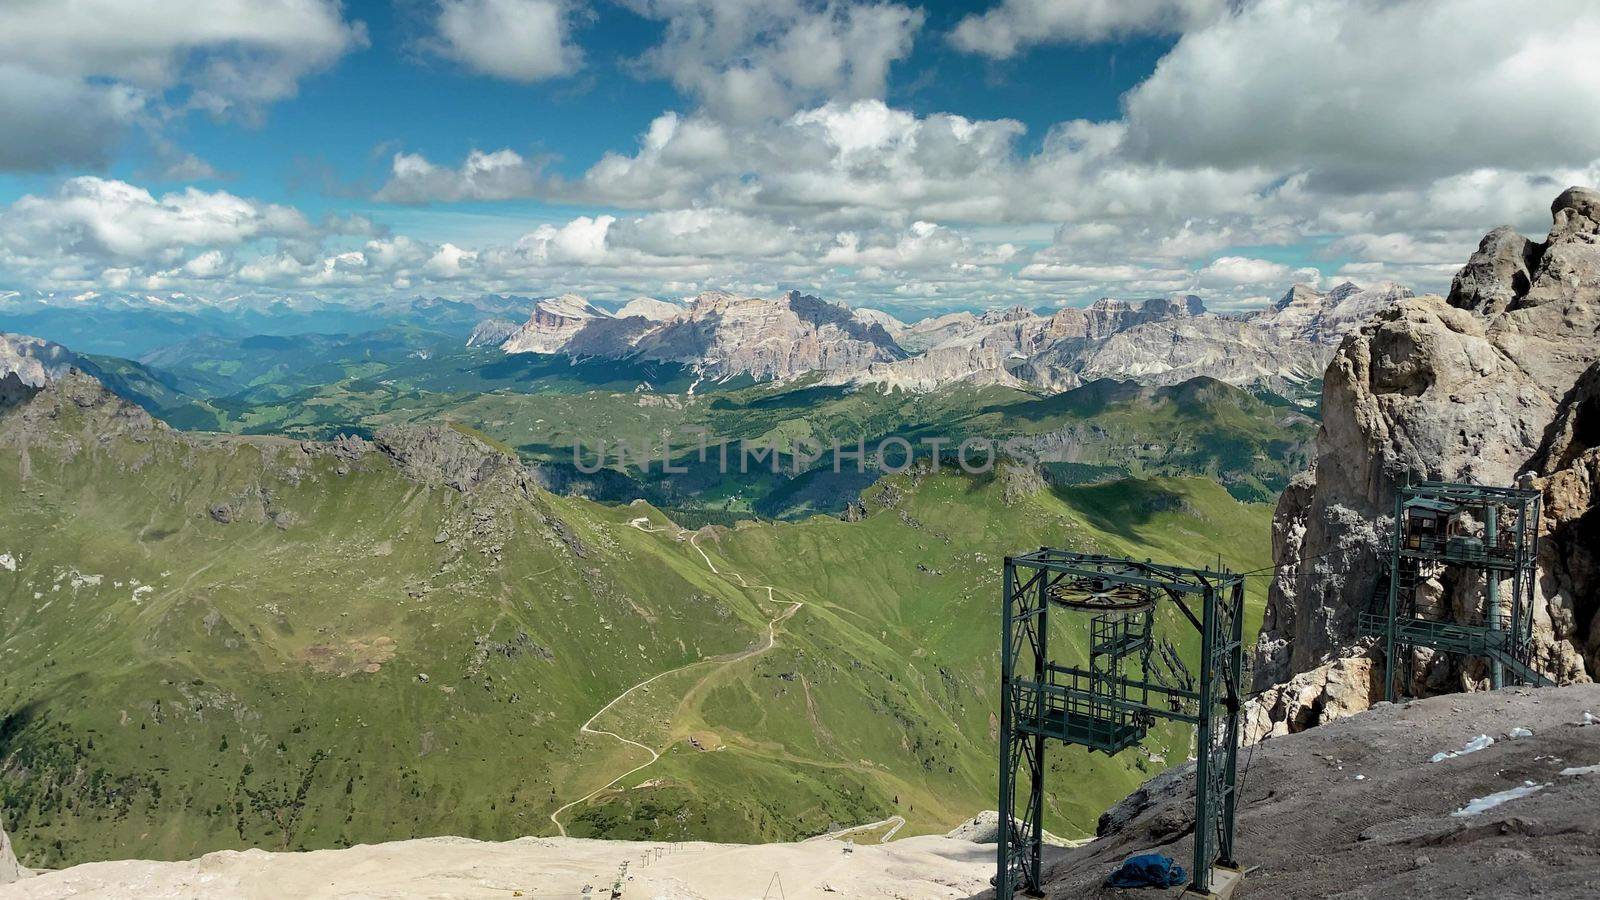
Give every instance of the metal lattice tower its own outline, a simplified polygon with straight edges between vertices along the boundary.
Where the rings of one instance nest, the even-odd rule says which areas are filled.
[[[1544,686],[1552,683],[1534,668],[1533,597],[1542,499],[1538,491],[1425,481],[1399,490],[1395,502],[1395,524],[1388,578],[1378,584],[1371,609],[1359,617],[1358,626],[1362,634],[1381,638],[1384,647],[1386,700],[1396,700],[1398,675],[1408,687],[1414,648],[1426,647],[1452,654],[1488,658],[1493,688],[1502,687],[1508,674],[1517,683]],[[1428,584],[1453,572],[1457,583],[1474,576],[1482,585],[1481,602],[1460,603],[1445,591],[1434,591]],[[1500,592],[1506,580],[1510,580],[1509,598]]]
[[[1234,834],[1243,656],[1243,575],[1042,548],[1004,561],[997,897],[1005,900],[1018,890],[1040,896],[1046,740],[1053,739],[1113,754],[1139,743],[1157,718],[1188,723],[1197,729],[1197,759],[1192,891],[1209,894],[1217,864],[1235,869]],[[1191,678],[1169,643],[1157,648],[1151,629],[1160,604],[1171,603],[1198,632],[1201,646],[1198,678]],[[1089,660],[1084,668],[1056,663],[1048,643],[1050,617],[1070,613],[1089,616]],[[1182,684],[1165,684],[1151,664],[1153,653],[1172,672],[1181,671]]]

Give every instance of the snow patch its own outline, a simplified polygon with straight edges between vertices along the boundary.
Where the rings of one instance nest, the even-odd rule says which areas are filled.
[[[1466,817],[1475,816],[1513,800],[1528,796],[1538,792],[1549,786],[1549,784],[1539,784],[1527,780],[1522,786],[1495,793],[1481,798],[1475,798],[1467,805],[1451,814],[1454,817]]]
[[[1495,743],[1494,739],[1487,735],[1480,735],[1470,740],[1460,751],[1445,751],[1437,753],[1429,761],[1435,763],[1480,751]]]
[[[1593,765],[1584,767],[1570,767],[1563,770],[1559,773],[1562,776],[1577,776],[1600,775],[1600,765]]]
[[[1508,737],[1512,740],[1530,737],[1534,734],[1530,729],[1518,726],[1510,730]]]

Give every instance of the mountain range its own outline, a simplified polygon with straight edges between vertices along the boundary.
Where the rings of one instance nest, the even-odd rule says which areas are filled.
[[[961,382],[1061,391],[1103,378],[1126,378],[1149,384],[1173,384],[1198,376],[1290,394],[1312,392],[1337,342],[1375,313],[1412,293],[1392,283],[1364,289],[1348,281],[1325,293],[1297,284],[1270,308],[1245,315],[1212,315],[1196,295],[1133,302],[1104,298],[1085,308],[1063,308],[1044,315],[1020,306],[983,313],[959,312],[907,324],[880,310],[852,308],[793,291],[774,299],[743,298],[724,292],[702,293],[685,306],[641,297],[611,314],[573,294],[534,301],[530,317],[519,326],[501,317],[480,322],[468,341],[469,346],[497,346],[508,354],[558,354],[574,359],[628,359],[681,364],[710,380],[742,376],[783,380],[816,373],[833,384],[873,384],[922,392]]]

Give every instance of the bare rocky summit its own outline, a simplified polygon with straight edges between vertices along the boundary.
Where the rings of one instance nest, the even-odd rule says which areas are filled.
[[[593,321],[610,318],[608,314],[575,295],[567,294],[558,297],[539,300],[527,322],[503,339],[501,346],[508,353],[557,353],[562,351],[570,340]]]
[[[1600,596],[1595,547],[1600,546],[1600,410],[1600,192],[1574,187],[1555,199],[1551,231],[1543,242],[1531,241],[1504,227],[1491,232],[1456,278],[1449,296],[1404,297],[1342,343],[1326,372],[1315,470],[1297,480],[1280,500],[1273,529],[1277,567],[1256,660],[1257,688],[1301,681],[1300,690],[1316,693],[1336,671],[1350,672],[1338,658],[1365,654],[1367,647],[1354,636],[1357,614],[1369,603],[1381,572],[1396,487],[1411,478],[1527,486],[1543,491],[1546,511],[1536,591],[1535,627],[1540,669],[1559,681],[1588,681],[1600,671]],[[1418,657],[1419,690],[1481,687],[1485,675],[1473,662],[1460,671],[1444,660]],[[1315,725],[1312,716],[1292,727]]]
[[[18,399],[31,391],[42,388],[65,374],[75,359],[75,355],[59,344],[23,335],[0,332],[0,402]]]
[[[1062,308],[1046,316],[1020,306],[981,313],[959,312],[907,324],[880,310],[850,308],[793,291],[774,299],[748,298],[721,291],[702,292],[688,306],[637,297],[612,316],[573,294],[537,301],[532,317],[519,327],[497,318],[480,323],[468,346],[499,346],[507,353],[563,354],[571,358],[632,359],[679,363],[710,379],[740,375],[779,380],[815,373],[831,384],[873,384],[890,389],[929,391],[953,383],[996,384],[1056,392],[1103,378],[1129,379],[1152,385],[1172,385],[1199,376],[1296,395],[1320,375],[1338,339],[1376,312],[1411,293],[1391,284],[1365,290],[1348,282],[1326,293],[1296,286],[1274,308],[1249,316],[1210,314],[1197,296],[1127,301],[1105,297],[1085,308]]]
[[[741,297],[724,291],[703,292],[687,307],[647,298],[633,299],[613,316],[573,295],[538,301],[528,322],[504,338],[500,345],[506,353],[560,353],[574,358],[636,359],[683,364],[712,379],[746,374],[758,378],[784,379],[812,372],[855,372],[875,364],[903,358],[906,354],[874,316],[859,316],[844,306],[792,291],[775,300]],[[482,338],[489,339],[497,329],[485,322]]]

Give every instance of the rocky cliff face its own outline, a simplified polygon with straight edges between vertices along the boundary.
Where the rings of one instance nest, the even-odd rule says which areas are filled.
[[[867,383],[922,392],[953,383],[1001,384],[1061,392],[1100,378],[1133,379],[1149,385],[1174,385],[1195,377],[1211,377],[1239,386],[1262,386],[1286,394],[1298,394],[1323,371],[1333,342],[1376,311],[1410,293],[1393,285],[1367,291],[1348,283],[1326,293],[1296,287],[1271,311],[1246,317],[1209,315],[1199,297],[1159,298],[1135,302],[1104,298],[1085,308],[1063,308],[1046,317],[1021,306],[975,314],[963,311],[907,325],[878,310],[856,310],[793,291],[776,299],[747,298],[721,291],[704,292],[686,307],[647,298],[633,299],[613,316],[572,295],[539,301],[528,322],[518,327],[497,319],[481,323],[468,345],[499,345],[508,353],[552,353],[606,359],[634,358],[679,363],[713,378],[741,375],[779,379],[820,372],[832,383]]]
[[[748,374],[760,378],[786,378],[809,372],[863,372],[872,364],[903,358],[905,354],[880,324],[860,320],[846,307],[793,291],[774,301],[739,297],[723,292],[711,292],[698,296],[685,315],[639,337],[634,350],[642,358],[683,363],[714,377]]]
[[[1272,330],[1281,337],[1323,344],[1336,344],[1379,312],[1414,294],[1409,288],[1390,283],[1380,284],[1365,290],[1352,282],[1344,282],[1326,293],[1317,291],[1307,285],[1295,285],[1273,306],[1250,317],[1251,323]]]
[[[0,405],[22,399],[65,374],[73,363],[74,355],[61,345],[28,336],[0,332]]]
[[[1288,395],[1314,379],[1327,352],[1320,345],[1304,340],[1285,339],[1271,331],[1242,320],[1215,316],[1181,317],[1144,321],[1100,339],[1057,342],[1030,359],[1021,375],[1030,383],[1051,390],[1063,390],[1101,378],[1125,378],[1155,385],[1173,385],[1195,377],[1208,377],[1239,386],[1263,386]]]
[[[1547,510],[1535,612],[1541,667],[1560,680],[1587,680],[1600,671],[1596,642],[1596,490],[1600,339],[1600,192],[1573,187],[1553,203],[1553,226],[1544,242],[1532,242],[1503,227],[1490,233],[1455,280],[1449,297],[1406,297],[1342,343],[1326,373],[1315,470],[1282,495],[1275,517],[1275,556],[1278,566],[1256,659],[1256,686],[1280,685],[1299,675],[1300,690],[1313,691],[1337,666],[1329,661],[1365,652],[1353,626],[1378,582],[1396,485],[1410,478],[1506,485],[1518,483],[1544,490]],[[1473,687],[1483,675],[1473,667],[1456,672],[1445,662],[1418,658],[1425,677],[1436,687]]]
[[[1085,308],[1065,308],[1046,318],[1021,307],[983,314],[957,313],[910,325],[898,337],[904,346],[922,351],[907,360],[873,367],[855,380],[923,391],[952,382],[998,383],[1060,392],[1103,378],[1131,379],[1147,385],[1170,386],[1197,377],[1210,377],[1238,386],[1264,387],[1290,396],[1304,393],[1325,368],[1335,342],[1376,312],[1411,293],[1391,284],[1367,291],[1347,283],[1326,293],[1297,286],[1272,311],[1241,317],[1208,314],[1198,296],[1133,302],[1104,298]]]
[[[904,358],[905,354],[877,317],[856,315],[846,307],[793,291],[775,300],[741,297],[721,291],[702,293],[689,307],[642,298],[629,302],[614,317],[572,295],[539,301],[530,320],[500,341],[506,353],[551,353],[617,359],[629,357],[684,364],[712,378],[746,374],[759,378],[787,378],[810,372],[861,372],[875,364]],[[474,335],[474,341],[491,343],[500,325],[486,321]]]
[[[528,321],[502,341],[502,347],[508,353],[558,353],[563,351],[568,343],[592,321],[610,318],[608,314],[575,295],[568,294],[538,301]]]

